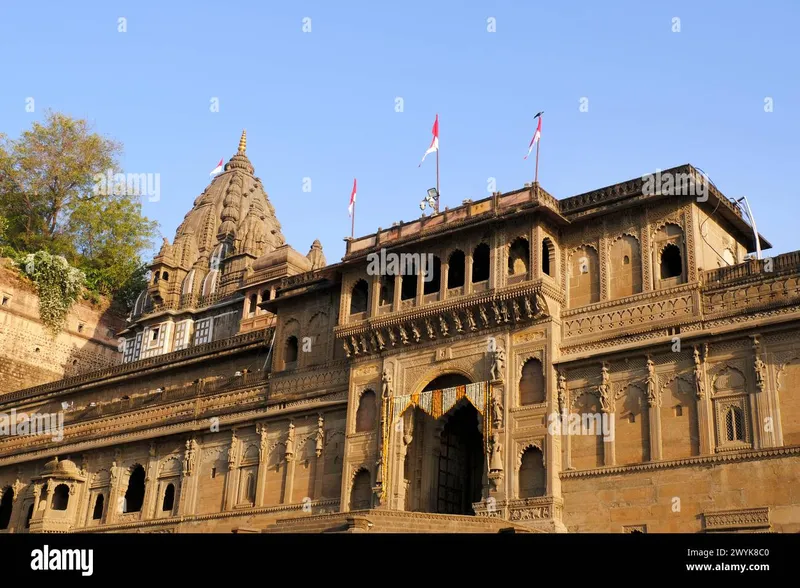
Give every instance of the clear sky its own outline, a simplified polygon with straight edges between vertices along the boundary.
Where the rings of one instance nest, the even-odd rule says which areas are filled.
[[[792,174],[798,171],[800,124],[800,3],[795,0],[728,1],[634,1],[408,0],[401,2],[349,1],[48,1],[6,2],[0,2],[0,48],[4,67],[0,83],[0,131],[15,137],[49,108],[91,120],[96,130],[124,143],[123,172],[161,174],[161,199],[144,203],[144,214],[159,221],[162,234],[169,238],[207,184],[212,167],[235,153],[242,128],[248,132],[248,154],[274,205],[288,243],[305,255],[315,237],[321,240],[329,263],[340,260],[350,228],[347,206],[354,176],[359,182],[355,236],[420,216],[419,202],[435,181],[435,156],[418,165],[430,142],[434,114],[440,114],[442,207],[487,197],[494,177],[497,191],[511,191],[534,179],[534,159],[522,160],[535,127],[532,115],[544,109],[539,172],[541,186],[560,199],[687,162],[702,168],[728,197],[749,197],[760,232],[774,243],[773,254],[799,249],[800,202]],[[33,97],[35,111],[26,112],[26,99]],[[128,31],[119,33],[121,17]]]

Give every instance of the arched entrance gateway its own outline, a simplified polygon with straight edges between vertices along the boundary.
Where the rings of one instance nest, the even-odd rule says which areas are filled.
[[[420,405],[408,407],[402,414],[401,421],[402,442],[405,452],[402,470],[402,489],[404,508],[410,511],[455,514],[474,514],[472,504],[481,500],[484,483],[485,464],[483,428],[483,415],[475,408],[475,404],[482,405],[482,396],[466,392],[471,382],[467,377],[459,374],[446,374],[431,381],[420,393]],[[431,396],[430,405],[423,406],[426,392],[438,391]],[[437,419],[432,414],[442,414]]]

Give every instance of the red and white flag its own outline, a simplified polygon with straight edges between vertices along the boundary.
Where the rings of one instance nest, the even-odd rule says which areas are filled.
[[[438,115],[437,113],[433,126],[432,130],[433,138],[430,146],[424,155],[421,162],[418,167],[420,167],[424,161],[425,157],[429,154],[439,149],[439,130]]]
[[[538,123],[537,128],[531,141],[529,145],[529,150],[524,159],[527,159],[530,154],[532,150],[534,145],[539,141],[541,135],[542,123],[542,117],[543,111],[535,115],[534,119],[538,119]]]
[[[223,159],[221,158],[218,164],[210,173],[211,177],[222,172],[223,170]]]
[[[349,216],[353,217],[354,208],[356,200],[357,192],[357,181],[354,177],[354,182],[350,198],[348,210],[349,212]]]

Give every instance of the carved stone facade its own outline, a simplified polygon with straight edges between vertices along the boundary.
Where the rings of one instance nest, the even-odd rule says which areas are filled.
[[[318,241],[306,257],[284,244],[272,210],[246,156],[244,139],[237,154],[198,200],[172,245],[166,244],[152,269],[186,281],[192,270],[205,285],[213,264],[220,298],[182,299],[171,285],[152,287],[127,327],[133,347],[155,341],[152,352],[103,371],[2,395],[3,410],[58,412],[64,401],[63,439],[19,435],[0,438],[0,487],[11,502],[7,531],[142,532],[440,531],[513,529],[546,532],[609,532],[800,531],[800,417],[800,252],[752,262],[743,258],[754,249],[753,234],[736,207],[712,188],[705,202],[685,193],[643,194],[640,179],[558,201],[536,185],[455,208],[350,241],[342,262],[327,266]],[[205,328],[203,321],[230,315],[236,327]],[[717,265],[714,252],[725,248],[733,259]],[[691,165],[665,172],[697,177]],[[177,328],[188,320],[195,338]],[[385,270],[393,258],[400,272]]]

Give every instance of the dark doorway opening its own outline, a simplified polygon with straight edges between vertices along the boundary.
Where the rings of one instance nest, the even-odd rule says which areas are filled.
[[[441,445],[438,468],[438,479],[436,513],[469,515],[474,514],[472,504],[481,500],[482,494],[482,479],[484,466],[483,439],[478,427],[480,416],[476,409],[464,400],[462,405],[454,409],[444,426],[441,436]]]

